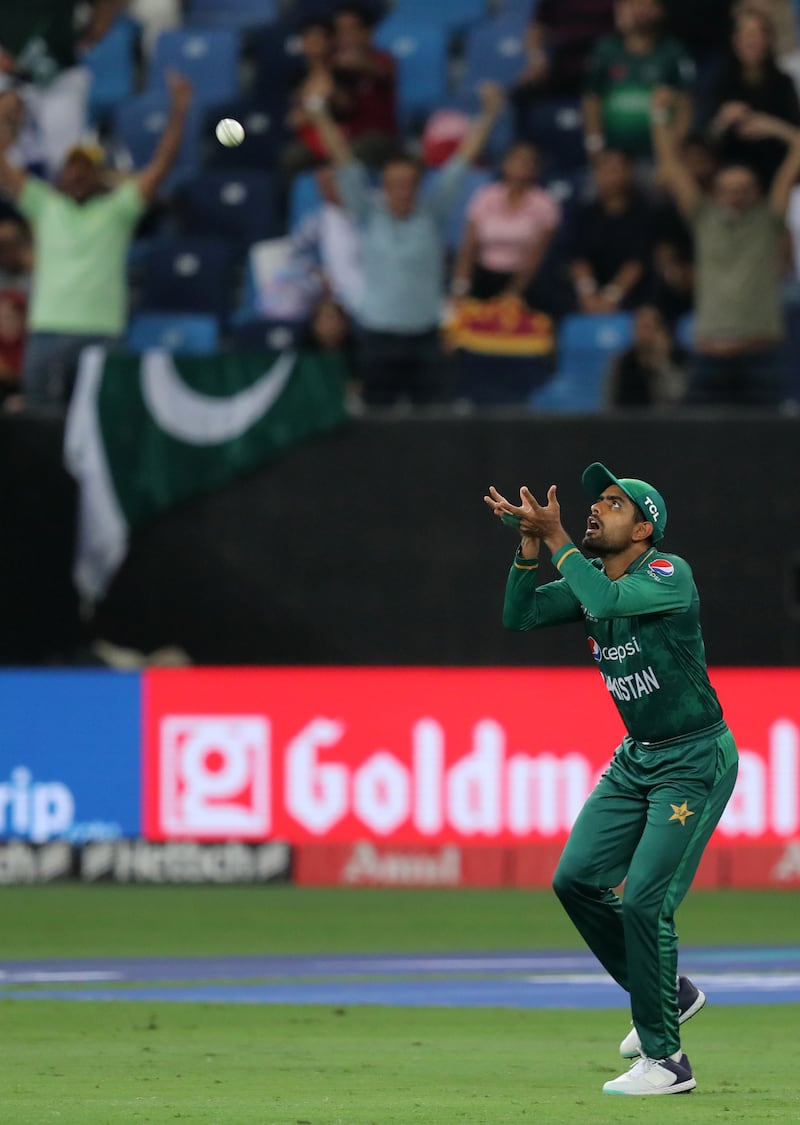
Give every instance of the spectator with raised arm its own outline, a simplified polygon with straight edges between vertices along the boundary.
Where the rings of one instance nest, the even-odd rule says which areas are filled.
[[[365,402],[369,405],[387,405],[407,398],[416,404],[434,401],[441,395],[441,358],[438,329],[444,294],[444,229],[450,213],[465,182],[470,164],[484,147],[502,109],[503,97],[500,87],[485,83],[481,88],[482,109],[458,149],[437,174],[436,182],[424,196],[421,191],[421,171],[415,159],[404,155],[393,158],[383,168],[379,194],[373,194],[365,167],[354,158],[350,145],[321,100],[308,105],[336,167],[340,197],[358,224],[364,286],[356,311],[358,360]]]
[[[783,400],[784,382],[779,346],[784,334],[781,299],[781,276],[786,232],[785,221],[791,190],[800,172],[800,131],[781,120],[754,114],[749,125],[751,137],[780,139],[786,147],[784,159],[765,198],[753,170],[743,166],[723,166],[716,175],[710,195],[703,192],[679,157],[674,128],[669,125],[672,92],[660,89],[653,98],[653,134],[662,180],[668,187],[691,226],[696,246],[696,302],[694,354],[689,369],[688,403],[775,407]]]
[[[125,330],[127,311],[126,255],[137,223],[177,155],[192,94],[188,79],[172,74],[169,81],[172,107],[170,117],[151,161],[138,172],[109,190],[103,175],[103,152],[95,145],[76,145],[67,155],[55,187],[49,185],[11,163],[5,154],[11,136],[5,119],[0,116],[0,185],[14,200],[32,228],[35,255],[28,337],[25,353],[22,386],[27,405],[65,405],[80,352],[87,344],[116,342]]]
[[[587,59],[596,43],[614,31],[614,0],[539,0],[533,6],[533,12],[525,34],[525,66],[516,78],[511,93],[517,119],[517,137],[528,136],[527,117],[529,107],[542,98],[579,98],[583,92]]]
[[[741,165],[751,168],[757,175],[763,188],[768,188],[785,155],[785,145],[777,137],[751,136],[750,125],[754,114],[767,114],[795,127],[800,126],[800,101],[792,79],[778,68],[773,48],[774,32],[770,21],[764,13],[745,7],[737,12],[732,40],[732,52],[716,86],[711,106],[712,120],[711,129],[716,138],[720,157],[723,163]]]
[[[606,148],[597,154],[592,168],[596,197],[580,206],[575,221],[570,269],[579,311],[592,314],[607,314],[623,309],[634,309],[644,298],[650,273],[653,243],[653,211],[634,184],[631,161],[624,153]]]
[[[304,23],[299,33],[299,53],[302,60],[302,72],[292,91],[290,108],[286,123],[294,131],[294,138],[282,151],[280,162],[284,175],[289,178],[298,172],[309,169],[326,153],[317,128],[306,108],[307,99],[324,98],[331,107],[332,112],[338,116],[342,110],[341,95],[335,84],[332,64],[333,54],[333,32],[331,23],[322,16],[313,16]]]
[[[668,86],[675,91],[672,107],[678,136],[683,137],[688,132],[692,111],[688,89],[695,67],[681,43],[663,34],[664,12],[661,0],[616,0],[618,32],[597,43],[590,60],[584,100],[584,124],[587,150],[592,157],[605,146],[627,153],[633,160],[649,160],[652,156],[650,129],[650,97],[655,87]]]
[[[396,74],[397,65],[392,54],[377,47],[371,39],[376,20],[370,9],[357,4],[344,4],[334,12],[333,70],[336,82],[346,104],[341,123],[359,159],[373,167],[381,164],[397,146]]]
[[[537,185],[538,158],[535,148],[526,142],[518,142],[509,149],[502,162],[500,181],[479,188],[470,199],[464,232],[453,274],[451,292],[454,297],[470,296],[483,300],[503,295],[522,297],[530,307],[536,307],[535,286],[538,273],[561,218],[560,206],[553,196]]]

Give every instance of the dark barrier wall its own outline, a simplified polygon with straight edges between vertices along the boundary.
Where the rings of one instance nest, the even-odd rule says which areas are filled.
[[[197,500],[140,531],[93,628],[105,638],[147,651],[166,644],[182,644],[197,663],[523,664],[585,662],[585,641],[580,627],[523,635],[506,634],[499,623],[505,579],[517,537],[493,519],[481,500],[489,482],[512,496],[523,481],[542,497],[550,483],[558,483],[566,526],[580,539],[588,507],[578,482],[585,463],[599,458],[621,474],[645,476],[665,493],[671,511],[665,549],[688,557],[700,588],[709,658],[716,664],[791,664],[800,661],[800,422],[787,418],[479,418],[362,420],[213,495]],[[0,447],[3,589],[12,602],[0,648],[5,663],[43,657],[42,636],[51,629],[49,649],[63,650],[74,638],[77,617],[65,578],[74,496],[59,467],[59,428],[17,419],[1,420]]]

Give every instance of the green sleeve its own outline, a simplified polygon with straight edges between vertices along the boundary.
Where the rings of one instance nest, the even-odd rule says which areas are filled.
[[[590,615],[599,619],[619,618],[684,611],[690,607],[694,594],[694,584],[689,566],[681,559],[670,557],[674,570],[672,575],[654,574],[647,567],[616,580],[609,579],[603,571],[593,566],[573,544],[567,544],[553,555],[553,560],[579,604],[584,606]]]
[[[133,177],[126,180],[115,188],[108,197],[111,205],[117,214],[133,222],[137,221],[146,209],[147,205],[139,187],[137,179]]]
[[[58,193],[35,175],[27,175],[16,203],[18,209],[31,223],[35,223],[40,217],[48,202]]]
[[[584,92],[601,96],[606,92],[609,61],[609,48],[612,42],[609,38],[601,39],[594,48],[587,64]]]
[[[503,624],[508,630],[525,631],[547,626],[582,621],[583,617],[580,601],[563,579],[548,583],[537,590],[538,560],[521,558],[517,555],[511,568],[507,582],[503,612]]]

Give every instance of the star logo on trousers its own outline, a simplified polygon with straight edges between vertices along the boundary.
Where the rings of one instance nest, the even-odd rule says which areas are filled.
[[[680,806],[673,804],[670,805],[673,811],[673,815],[669,819],[669,821],[679,821],[682,826],[686,824],[686,819],[690,816],[695,815],[695,813],[688,809],[688,805],[685,800]]]

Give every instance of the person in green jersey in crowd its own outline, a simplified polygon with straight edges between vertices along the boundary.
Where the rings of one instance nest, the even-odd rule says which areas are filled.
[[[599,40],[589,61],[583,106],[587,152],[592,155],[606,147],[624,152],[636,162],[652,159],[650,116],[652,91],[659,87],[668,87],[675,92],[674,110],[676,134],[680,140],[687,134],[691,120],[692,110],[688,89],[694,74],[694,66],[684,47],[677,40],[662,34],[664,14],[660,0],[618,0],[615,9],[618,33]]]
[[[646,481],[618,478],[600,463],[591,464],[583,474],[583,485],[593,500],[581,547],[595,558],[587,559],[562,526],[555,485],[549,488],[546,507],[539,504],[527,488],[520,489],[520,505],[513,505],[492,486],[485,500],[498,518],[520,529],[521,540],[507,583],[503,619],[506,628],[524,630],[583,621],[591,653],[628,731],[575,823],[555,873],[554,889],[581,935],[611,976],[630,994],[633,1028],[619,1046],[622,1056],[636,1059],[630,1070],[603,1086],[605,1093],[643,1095],[689,1092],[696,1084],[688,1058],[681,1048],[679,1025],[702,1009],[706,996],[686,977],[678,975],[674,914],[689,887],[705,847],[733,791],[738,769],[738,751],[708,677],[699,617],[699,598],[689,565],[679,556],[662,553],[659,547],[668,519],[664,497]],[[561,579],[538,586],[540,544],[548,548]],[[613,891],[625,880],[623,900]]]

